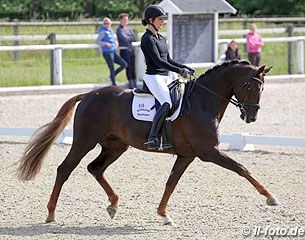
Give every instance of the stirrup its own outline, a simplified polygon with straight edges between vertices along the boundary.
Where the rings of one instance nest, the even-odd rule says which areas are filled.
[[[163,151],[161,150],[172,148],[172,145],[169,143],[163,143],[163,144],[159,146],[158,150]]]
[[[147,145],[147,149],[150,150],[154,150],[159,149],[160,142],[158,138],[153,139],[149,140],[143,144]]]
[[[164,144],[163,139],[161,136],[161,139],[160,144],[158,149],[159,151],[163,151],[165,149],[172,148],[172,145],[169,143],[165,142]]]
[[[169,143],[163,143],[163,139],[161,136],[161,142],[158,138],[152,139],[144,143],[146,146],[147,144],[147,149],[150,150],[156,150],[163,151],[165,149],[172,148],[172,145]]]

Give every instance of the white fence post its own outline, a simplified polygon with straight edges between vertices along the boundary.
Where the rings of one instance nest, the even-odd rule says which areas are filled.
[[[302,40],[298,40],[297,43],[297,68],[298,74],[304,74],[304,41]]]
[[[227,50],[228,44],[227,42],[223,42],[219,43],[220,56],[225,54],[226,50]]]
[[[73,133],[72,129],[65,128],[58,137],[55,141],[54,143],[57,144],[69,144],[71,145],[73,141]]]
[[[53,65],[53,69],[50,70],[53,71],[54,82],[52,83],[55,85],[62,85],[62,48],[55,48],[54,50]]]
[[[144,77],[146,67],[144,55],[141,49],[140,44],[139,42],[134,42],[133,45],[134,49],[135,47],[135,51],[136,73],[136,77],[138,81],[142,81],[143,75]]]
[[[229,143],[228,150],[235,150],[250,151],[254,151],[255,149],[254,145],[252,144],[247,144],[244,137],[249,135],[244,133],[243,134],[237,133],[234,134],[232,134],[231,138]]]

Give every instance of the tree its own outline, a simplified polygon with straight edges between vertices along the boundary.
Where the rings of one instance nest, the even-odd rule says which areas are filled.
[[[263,16],[267,15],[286,16],[305,16],[305,1],[303,0],[248,0],[228,0],[229,3],[239,11],[238,15]]]
[[[135,3],[137,7],[137,14],[136,16],[140,18],[144,17],[143,16],[143,13],[146,7],[151,4],[156,4],[162,1],[158,0],[160,1],[152,0],[134,0]]]

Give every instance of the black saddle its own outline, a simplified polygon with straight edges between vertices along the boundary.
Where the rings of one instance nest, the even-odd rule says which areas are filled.
[[[171,115],[178,109],[181,97],[182,97],[181,88],[181,84],[179,81],[179,79],[177,79],[170,83],[168,86],[172,103],[172,108],[170,109],[169,116]],[[153,95],[143,80],[143,84],[142,88],[137,88],[133,90],[136,94],[141,95],[141,94],[145,95],[149,94]],[[156,98],[156,102],[154,106],[157,110],[160,106],[160,103],[159,103]]]

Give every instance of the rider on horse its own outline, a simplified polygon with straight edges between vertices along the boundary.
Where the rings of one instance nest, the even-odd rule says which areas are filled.
[[[169,57],[169,53],[168,46],[165,38],[157,32],[162,28],[166,14],[164,10],[157,5],[150,5],[145,10],[144,15],[144,19],[142,20],[142,24],[147,27],[146,31],[142,37],[141,42],[141,48],[145,57],[146,65],[146,71],[143,80],[150,91],[159,102],[161,106],[157,111],[152,124],[147,143],[146,142],[148,149],[158,149],[160,145],[160,140],[158,139],[158,135],[172,105],[168,85],[170,80],[169,71],[176,72],[185,78],[194,72],[194,69],[178,63]],[[162,145],[163,149],[173,147],[168,143]]]

